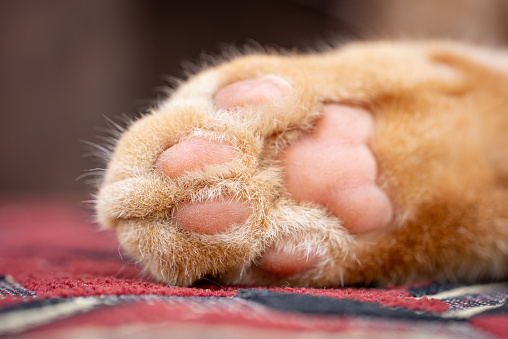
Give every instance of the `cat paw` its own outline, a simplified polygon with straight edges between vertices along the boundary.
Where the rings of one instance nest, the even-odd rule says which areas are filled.
[[[337,279],[337,270],[329,271],[331,267],[344,260],[354,241],[351,235],[387,228],[393,217],[393,209],[389,199],[377,183],[377,165],[369,144],[374,125],[372,115],[362,107],[334,104],[324,105],[312,98],[302,109],[302,89],[294,88],[290,81],[279,75],[265,75],[235,81],[220,87],[215,92],[200,90],[198,85],[183,88],[164,108],[136,122],[122,138],[109,165],[108,174],[99,195],[97,211],[103,225],[116,228],[121,244],[156,277],[171,284],[187,285],[207,275],[231,282],[255,282],[263,280],[292,279],[305,285],[311,275],[323,280]]]
[[[414,47],[365,44],[318,56],[290,57],[258,55],[244,57],[200,73],[179,87],[167,102],[131,125],[119,141],[109,163],[97,200],[97,215],[102,226],[116,229],[122,246],[156,278],[169,284],[188,285],[206,276],[228,283],[282,284],[322,286],[346,283],[392,282],[430,276],[451,266],[447,242],[434,225],[437,213],[448,209],[432,206],[447,202],[451,193],[463,197],[461,186],[452,186],[458,173],[465,179],[470,175],[460,161],[456,147],[451,143],[442,143],[450,133],[466,133],[467,129],[448,129],[451,119],[463,119],[461,114],[448,113],[451,107],[462,107],[461,93],[466,93],[461,74]],[[452,221],[453,212],[440,218],[454,227],[462,227],[460,221]],[[473,209],[458,206],[455,199],[453,206],[461,218]],[[452,170],[456,164],[461,171],[439,169],[444,164]],[[458,273],[461,265],[458,261],[454,266]]]

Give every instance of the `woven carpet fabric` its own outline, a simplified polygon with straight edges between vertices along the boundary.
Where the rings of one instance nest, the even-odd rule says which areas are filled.
[[[71,204],[56,200],[0,198],[0,337],[52,338],[85,337],[107,338],[174,337],[239,338],[246,339],[264,336],[286,338],[373,338],[418,338],[422,337],[447,338],[508,338],[508,281],[472,285],[423,282],[409,286],[378,288],[335,288],[321,289],[249,286],[223,286],[204,281],[191,288],[181,288],[153,282],[138,266],[132,263],[122,254],[113,233],[98,230],[97,226],[90,222],[91,216]]]

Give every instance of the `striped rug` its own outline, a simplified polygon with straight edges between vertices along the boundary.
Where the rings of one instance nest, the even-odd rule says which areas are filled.
[[[501,282],[471,285],[424,282],[413,285],[383,289],[365,288],[313,289],[281,287],[266,288],[253,286],[229,287],[202,283],[190,288],[179,288],[151,282],[138,267],[122,257],[113,233],[100,232],[89,220],[90,216],[71,204],[59,201],[50,201],[2,198],[0,202],[0,337],[53,338],[136,338],[145,337],[247,339],[265,336],[281,338],[427,338],[508,338],[508,282]]]

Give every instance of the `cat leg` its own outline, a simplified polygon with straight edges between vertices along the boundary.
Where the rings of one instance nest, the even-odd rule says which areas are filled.
[[[357,261],[350,260],[344,263],[343,279],[346,284],[399,284],[417,280],[472,282],[506,279],[508,275],[508,190],[498,187],[486,187],[465,195],[444,196],[422,204],[415,215],[406,222],[405,227],[388,229],[382,232],[367,234],[358,239],[355,251]]]

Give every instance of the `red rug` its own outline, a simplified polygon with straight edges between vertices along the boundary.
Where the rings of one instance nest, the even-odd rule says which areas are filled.
[[[443,338],[508,338],[508,282],[474,285],[421,283],[417,285],[384,289],[352,288],[330,289],[239,287],[226,287],[202,284],[191,288],[179,288],[151,282],[149,278],[141,275],[141,269],[121,256],[116,239],[112,233],[98,231],[97,226],[87,221],[92,217],[71,204],[54,201],[4,199],[0,199],[0,336],[63,338],[81,336],[104,338],[119,337],[183,337],[236,338],[240,335],[245,339],[262,336],[326,338],[330,337],[367,338],[375,337],[404,338],[435,336]]]

